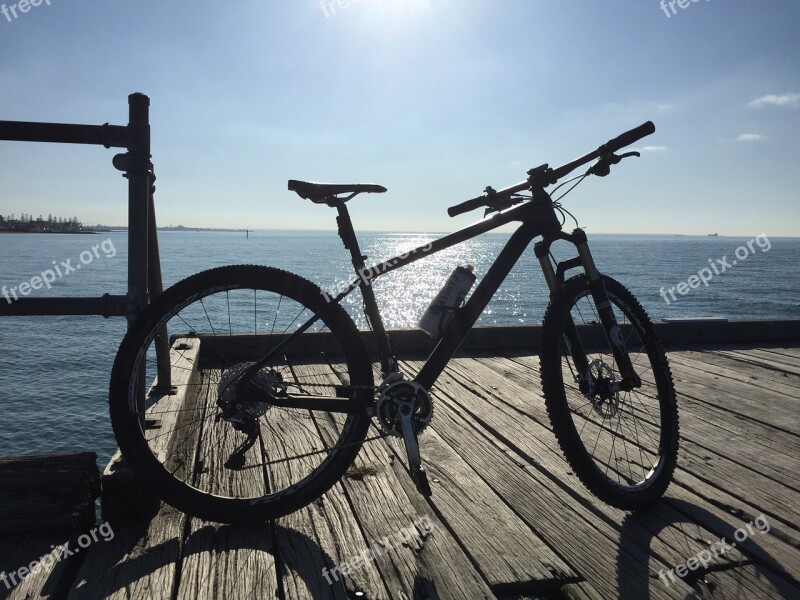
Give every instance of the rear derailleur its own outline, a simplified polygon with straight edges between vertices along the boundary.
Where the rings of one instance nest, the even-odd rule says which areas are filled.
[[[264,394],[256,394],[247,386],[256,386],[260,392],[282,396],[286,395],[286,388],[280,373],[273,370],[258,372],[252,377],[247,377],[246,372],[254,363],[240,363],[225,371],[217,387],[217,405],[220,410],[214,421],[226,420],[234,430],[244,433],[247,437],[233,452],[225,463],[225,467],[232,470],[239,470],[244,467],[246,460],[245,455],[256,442],[260,434],[260,417],[264,415],[270,407],[269,403],[263,400]]]

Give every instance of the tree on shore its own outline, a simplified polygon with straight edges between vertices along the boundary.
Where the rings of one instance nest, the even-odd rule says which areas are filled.
[[[10,231],[77,232],[83,230],[84,226],[76,217],[68,218],[54,217],[50,213],[46,221],[41,214],[35,219],[30,214],[22,213],[18,219],[16,219],[14,213],[7,216],[0,215],[0,231]]]

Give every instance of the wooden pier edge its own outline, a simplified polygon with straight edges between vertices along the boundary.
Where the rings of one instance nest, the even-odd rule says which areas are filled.
[[[760,320],[732,320],[717,318],[698,319],[671,319],[654,321],[654,326],[663,344],[670,346],[685,344],[736,344],[769,343],[800,340],[800,319]],[[502,350],[506,351],[527,350],[539,353],[542,337],[542,323],[527,325],[505,325],[477,326],[470,330],[460,348],[460,352]],[[230,358],[239,356],[244,360],[275,343],[272,335],[243,335],[214,339],[213,348]],[[394,351],[401,355],[427,353],[434,348],[436,342],[420,329],[388,329]],[[304,339],[305,345],[294,344],[293,351],[314,353],[325,347],[330,341],[331,334],[327,331],[307,334]],[[368,348],[374,349],[374,340],[371,330],[362,330],[361,334]],[[201,347],[203,356],[209,351]]]
[[[654,324],[659,337],[664,344],[670,345],[700,343],[705,344],[771,342],[800,339],[800,319],[731,320],[720,318],[705,318],[701,319],[675,319],[655,320]],[[502,349],[506,350],[529,349],[537,351],[541,348],[542,324],[538,323],[530,325],[508,325],[476,326],[470,331],[461,347],[461,351]],[[389,331],[394,349],[398,352],[428,351],[433,349],[434,341],[419,329],[395,329]],[[371,332],[363,332],[367,339]]]

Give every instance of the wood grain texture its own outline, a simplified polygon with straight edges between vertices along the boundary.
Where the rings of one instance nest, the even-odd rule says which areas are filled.
[[[374,426],[349,473],[318,501],[275,522],[252,526],[223,526],[189,518],[161,505],[149,517],[127,523],[110,542],[93,545],[70,569],[28,580],[11,598],[48,598],[71,582],[68,598],[202,598],[369,599],[477,598],[663,599],[800,598],[800,346],[772,344],[768,347],[738,346],[692,347],[669,352],[678,395],[682,434],[678,469],[664,499],[650,510],[631,514],[604,505],[583,488],[562,456],[551,430],[540,388],[538,359],[518,350],[499,352],[475,351],[452,360],[432,391],[436,410],[431,426],[421,437],[422,456],[434,489],[432,498],[421,498],[408,475],[401,440],[381,436]],[[164,440],[165,455],[201,458],[197,482],[213,490],[255,495],[284,487],[315,468],[337,440],[344,417],[336,414],[305,414],[272,408],[263,418],[261,447],[269,458],[262,467],[233,478],[218,469],[240,438],[222,426],[199,430],[183,426],[179,437]],[[324,388],[341,382],[342,365],[316,361],[295,365],[298,377]],[[703,567],[679,576],[675,569],[724,538],[731,545],[739,531],[748,535]],[[179,399],[191,407],[212,407],[217,374],[203,373],[193,380],[194,399]],[[0,568],[14,568],[12,551],[0,545]],[[33,548],[27,538],[0,538],[1,543]],[[413,357],[402,364],[405,372],[413,375],[422,363]],[[176,428],[179,416],[162,415],[162,429]],[[768,533],[755,526],[757,517],[770,525]]]

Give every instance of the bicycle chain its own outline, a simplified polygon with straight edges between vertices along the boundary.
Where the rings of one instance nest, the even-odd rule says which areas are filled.
[[[387,432],[382,431],[378,435],[370,438],[366,438],[360,442],[353,442],[342,445],[337,445],[336,448],[346,448],[367,443],[373,441],[390,437]],[[319,450],[291,457],[291,458],[283,459],[279,462],[285,462],[291,460],[295,460],[333,451],[333,447],[328,449]],[[265,463],[268,464],[275,464],[273,463]]]

